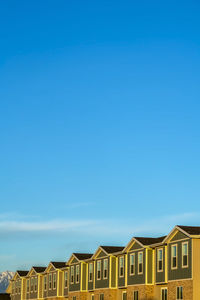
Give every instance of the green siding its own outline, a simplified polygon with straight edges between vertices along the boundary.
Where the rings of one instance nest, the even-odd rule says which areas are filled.
[[[70,264],[78,263],[79,261],[74,257],[71,263]]]
[[[69,278],[69,291],[80,291],[80,287],[81,273],[81,263],[76,264],[72,265],[74,266],[74,282],[72,285],[71,280],[71,267],[70,265]],[[76,265],[79,265],[79,283],[76,283]]]
[[[173,242],[171,241],[175,241],[187,238],[189,237],[180,231],[178,231],[175,235],[170,241]]]
[[[108,259],[108,277],[107,279],[103,279],[103,260],[105,259],[101,258],[103,259],[97,259],[100,260],[101,262],[101,276],[100,280],[97,280],[97,260],[95,262],[95,288],[97,289],[104,288],[108,288],[109,286],[109,280],[110,268],[110,264],[109,257],[107,257]]]
[[[140,249],[144,248],[138,243],[136,241],[132,246],[129,251]]]
[[[89,263],[88,261],[88,290],[93,290],[94,288],[94,262],[90,261]],[[89,281],[89,264],[92,263],[93,263],[93,276],[92,281]]]
[[[147,252],[148,257],[147,262],[148,260],[147,273],[147,281],[150,285],[151,284],[153,279],[152,277],[152,273],[153,259],[153,251],[150,249],[148,249]]]
[[[128,269],[127,280],[127,285],[141,284],[145,284],[145,274],[146,270],[145,261],[145,249],[134,251],[128,253],[128,266],[127,271]],[[138,252],[142,252],[141,251],[143,252],[143,274],[138,274]],[[130,275],[130,255],[131,253],[135,253],[135,275]]]
[[[125,255],[121,255],[117,258],[118,260],[118,287],[124,287],[125,285],[125,279],[126,273],[125,275],[126,267],[126,262]],[[120,262],[119,264],[120,257],[124,256],[122,257],[124,257],[124,276],[122,277],[119,276],[120,272]]]
[[[191,239],[188,239],[188,267],[186,268],[182,268],[182,243],[184,243],[180,241],[168,244],[168,279],[171,280],[187,279],[192,277],[192,243]],[[178,257],[177,264],[177,269],[171,269],[171,246],[175,244],[177,244],[178,249],[177,250]]]
[[[166,255],[165,251],[165,247],[160,247],[156,249],[155,252],[155,260],[156,276],[156,282],[159,283],[164,283],[166,279],[165,276],[165,255]],[[163,249],[163,271],[161,272],[162,271],[158,272],[157,270],[158,266],[157,265],[157,249]]]
[[[116,287],[116,262],[117,258],[116,257],[112,257],[111,260],[111,287]]]
[[[100,252],[96,259],[104,257],[108,256],[107,255],[104,251],[100,251]]]
[[[82,263],[82,277],[81,275],[82,281],[82,290],[86,290],[86,285],[87,281],[86,277],[87,271],[87,264],[86,263]]]

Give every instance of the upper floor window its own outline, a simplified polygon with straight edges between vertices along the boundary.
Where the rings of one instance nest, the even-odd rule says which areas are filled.
[[[48,290],[47,289],[47,276],[45,274],[44,279],[44,291]]]
[[[37,292],[37,277],[35,277],[34,283],[35,281],[34,286],[35,286],[34,291]]]
[[[188,242],[183,242],[182,245],[182,267],[188,267]]]
[[[20,295],[21,289],[21,280],[19,280],[18,283],[18,292]]]
[[[99,259],[97,262],[97,279],[98,281],[101,277],[101,262]]]
[[[171,248],[171,268],[173,269],[177,268],[177,245],[172,245]]]
[[[56,273],[53,273],[53,289],[56,289],[56,281],[57,277]]]
[[[68,273],[69,272],[65,271],[65,276],[64,274],[65,278],[65,288],[69,287],[68,286]]]
[[[28,278],[27,283],[27,290],[26,288],[27,292],[28,293],[29,293],[30,287],[30,280]]]
[[[134,275],[135,273],[135,253],[131,254],[130,255],[130,275]]]
[[[139,295],[137,290],[133,292],[133,300],[139,300]]]
[[[123,277],[124,275],[124,256],[120,256],[122,257],[119,257],[119,277]]]
[[[52,274],[49,274],[49,289],[52,289]]]
[[[139,252],[138,255],[138,274],[142,274],[143,272],[143,252]]]
[[[33,292],[34,284],[34,278],[32,276],[31,281],[31,292]]]
[[[163,248],[159,249],[157,249],[157,271],[159,272],[163,271]]]
[[[76,283],[79,283],[79,274],[80,268],[79,270],[79,265],[76,265]]]
[[[106,279],[107,279],[108,275],[108,259],[104,259],[103,266],[103,278]]]
[[[184,287],[180,286],[178,287],[177,288],[177,298],[175,299],[179,300],[182,300],[183,298],[183,288]]]
[[[71,266],[71,273],[70,271],[71,277],[71,284],[75,283],[74,282],[74,266]]]
[[[161,300],[167,300],[167,288],[162,288],[161,291]]]
[[[16,280],[15,285],[15,292],[17,295],[17,288],[18,282]]]
[[[89,281],[92,281],[93,279],[93,263],[89,263]]]

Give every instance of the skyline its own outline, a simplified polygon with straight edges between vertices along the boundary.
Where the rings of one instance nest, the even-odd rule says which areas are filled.
[[[0,262],[0,271],[28,268],[39,263],[45,265],[51,260],[67,260],[72,252],[94,252],[100,244],[125,245],[134,235],[163,236],[176,225],[200,225],[200,158],[200,121],[199,117],[200,105],[200,55],[199,20],[200,4],[195,1],[142,2],[132,1],[70,1],[9,1],[0,4],[0,176],[0,235],[1,239]]]

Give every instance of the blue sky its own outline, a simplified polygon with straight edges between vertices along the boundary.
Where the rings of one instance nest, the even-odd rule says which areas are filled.
[[[200,158],[200,114],[200,35],[200,4],[196,1],[80,1],[76,0],[12,1],[0,1],[0,228],[0,271],[29,268],[33,265],[46,265],[51,260],[67,260],[72,252],[94,252],[99,244],[126,245],[131,237],[141,235],[155,236],[166,234],[176,224],[200,225]]]

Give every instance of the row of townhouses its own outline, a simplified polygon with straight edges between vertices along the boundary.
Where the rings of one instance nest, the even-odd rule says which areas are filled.
[[[11,296],[11,300],[48,299],[57,300],[61,299],[78,300],[180,300],[200,300],[200,227],[188,226],[175,226],[173,230],[166,236],[156,238],[142,237],[133,237],[127,246],[100,246],[94,254],[82,253],[73,253],[67,262],[50,262],[47,267],[34,266],[28,271],[17,271],[10,283],[7,291]]]

